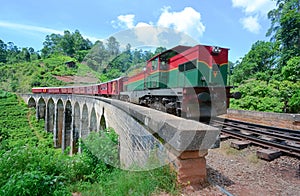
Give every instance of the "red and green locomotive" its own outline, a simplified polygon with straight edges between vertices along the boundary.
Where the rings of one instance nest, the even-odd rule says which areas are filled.
[[[124,91],[120,93],[121,98],[137,104],[142,104],[160,110],[180,116],[204,121],[208,120],[211,116],[215,116],[226,113],[229,103],[229,97],[239,98],[240,94],[230,94],[230,86],[226,86],[227,82],[228,64],[228,53],[229,49],[211,46],[197,45],[193,47],[183,46],[178,46],[159,54],[148,60],[144,71],[136,75],[124,79]]]

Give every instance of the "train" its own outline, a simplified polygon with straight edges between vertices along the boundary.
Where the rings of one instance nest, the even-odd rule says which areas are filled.
[[[130,102],[159,110],[182,117],[192,119],[203,121],[207,121],[213,117],[226,113],[229,103],[230,98],[238,99],[242,96],[239,92],[233,93],[229,92],[234,86],[227,86],[228,72],[228,57],[229,49],[221,47],[204,45],[187,46],[179,45],[151,57],[145,64],[145,67],[139,73],[128,76],[121,77],[105,82],[97,84],[80,86],[48,87],[38,87],[32,88],[32,93],[67,94],[73,94],[97,96],[103,96]]]

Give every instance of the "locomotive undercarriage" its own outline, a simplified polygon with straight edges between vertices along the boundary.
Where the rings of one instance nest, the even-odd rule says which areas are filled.
[[[172,114],[177,116],[190,119],[204,121],[210,121],[211,115],[215,115],[216,113],[212,107],[212,106],[209,93],[206,93],[209,98],[206,100],[199,101],[198,96],[200,92],[209,92],[207,88],[201,88],[201,90],[193,88],[178,88],[174,89],[151,89],[141,91],[125,92],[121,93],[120,99],[126,101],[141,105]]]
[[[120,99],[126,101],[152,108],[161,111],[169,113],[181,117],[191,119],[204,122],[208,122],[211,118],[226,113],[226,110],[229,105],[229,98],[238,98],[236,95],[230,94],[230,87],[191,87],[189,88],[161,89],[149,89],[141,91],[121,92]]]
[[[125,92],[121,92],[121,94],[120,99],[126,101],[141,105],[148,107],[165,112],[179,116],[181,116],[181,109],[182,93],[183,89],[181,88],[177,88],[175,89],[155,89],[139,91]]]

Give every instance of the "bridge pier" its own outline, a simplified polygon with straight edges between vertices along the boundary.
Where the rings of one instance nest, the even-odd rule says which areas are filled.
[[[180,184],[185,185],[196,185],[200,183],[204,183],[206,180],[207,175],[206,168],[206,161],[205,157],[208,153],[208,150],[197,150],[193,151],[175,152],[174,151],[168,156],[173,157],[173,163],[170,167],[174,170],[177,171],[177,180]]]

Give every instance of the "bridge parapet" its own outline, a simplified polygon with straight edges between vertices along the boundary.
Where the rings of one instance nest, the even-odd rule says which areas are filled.
[[[146,126],[148,131],[157,139],[162,142],[164,147],[168,150],[168,159],[177,172],[178,181],[183,184],[198,184],[206,180],[206,164],[205,157],[207,154],[208,149],[212,148],[217,141],[220,131],[217,129],[208,125],[191,120],[180,118],[179,117],[151,109],[116,100],[110,100],[111,104],[119,108]],[[104,100],[106,98],[100,98]]]
[[[177,173],[178,181],[183,184],[198,184],[206,180],[206,163],[205,159],[208,149],[212,148],[216,141],[220,131],[217,129],[198,122],[177,117],[172,115],[148,108],[117,100],[100,97],[93,97],[73,95],[67,95],[28,94],[26,95],[21,95],[26,102],[30,104],[30,99],[36,100],[37,112],[40,112],[38,102],[41,98],[45,100],[45,127],[52,127],[53,130],[48,130],[54,132],[54,139],[63,150],[69,145],[74,153],[75,148],[74,143],[92,131],[99,131],[101,128],[101,119],[105,117],[105,123],[104,127],[111,127],[118,133],[120,145],[119,154],[122,169],[132,169],[133,165],[138,166],[139,170],[151,169],[162,165],[169,164],[174,168]],[[62,115],[58,115],[58,103],[60,99],[63,104],[64,111]],[[51,115],[51,107],[48,106],[50,98],[55,104],[55,112]],[[148,165],[149,159],[151,162],[154,156],[158,160],[156,164],[152,165]],[[71,111],[67,111],[67,105],[68,101],[72,106]],[[62,116],[63,117],[62,125],[58,125]],[[83,126],[84,122],[87,122],[87,126]],[[88,112],[84,113],[85,107]],[[79,105],[77,110],[75,105]],[[76,111],[80,111],[79,116]],[[50,120],[54,122],[46,122]]]

